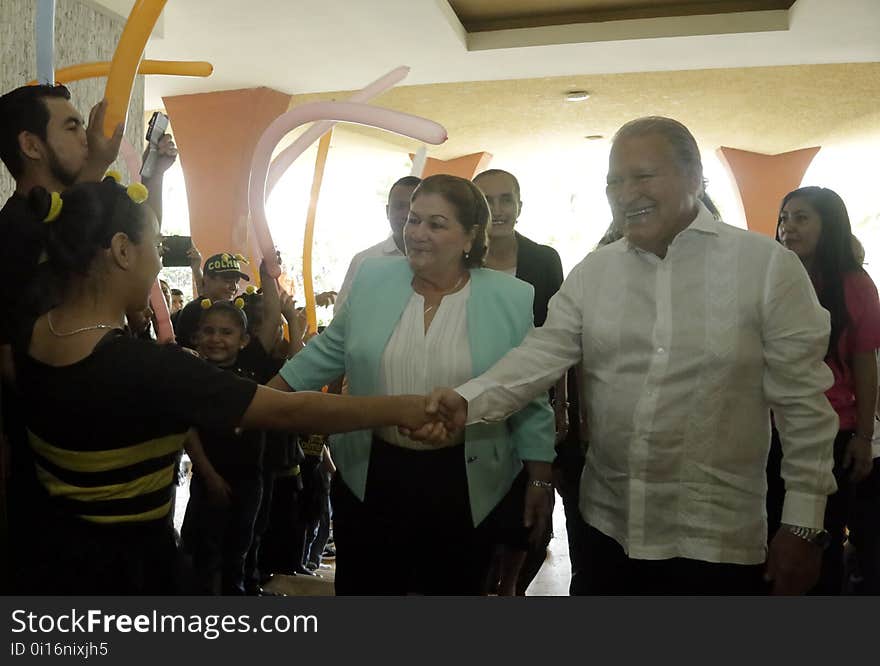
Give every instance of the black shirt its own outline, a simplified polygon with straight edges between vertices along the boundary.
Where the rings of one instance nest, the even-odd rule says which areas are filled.
[[[516,277],[531,284],[535,290],[533,304],[534,325],[538,327],[543,326],[547,318],[549,301],[559,291],[564,279],[560,256],[552,247],[539,244],[516,232],[518,243]],[[567,380],[569,431],[569,439],[579,447],[580,430],[579,401],[576,371],[574,367],[568,370]],[[551,396],[555,393],[552,387],[550,391]]]
[[[52,307],[55,303],[54,279],[46,262],[40,262],[44,249],[44,223],[36,217],[24,197],[16,193],[11,196],[0,211],[0,278],[4,287],[4,296],[0,301],[0,344],[19,344],[29,336],[34,321]]]
[[[38,478],[58,509],[67,514],[100,524],[146,522],[166,517],[170,509],[175,460],[190,427],[232,429],[241,419],[256,392],[256,383],[212,366],[173,345],[161,345],[125,336],[120,330],[109,333],[89,356],[71,365],[56,367],[44,364],[23,353],[16,354],[17,377]]]
[[[265,435],[262,431],[223,427],[200,428],[198,432],[208,459],[221,476],[234,478],[251,477],[261,472],[263,454],[265,446]],[[266,353],[258,340],[254,337],[249,344],[241,351],[233,365],[222,369],[226,374],[237,376],[261,384],[268,382],[277,372],[277,362]]]
[[[560,257],[557,252],[549,246],[539,244],[516,232],[517,244],[517,256],[516,277],[532,285],[535,290],[533,304],[534,326],[539,327],[543,325],[547,317],[549,300],[557,293],[564,279]]]
[[[38,263],[44,248],[44,223],[36,217],[24,197],[16,193],[7,200],[0,212],[0,277],[4,286],[4,294],[0,302],[0,346],[14,344],[17,348],[28,338],[34,321],[54,304],[51,275],[47,263]],[[2,424],[11,450],[9,495],[10,511],[22,515],[17,518],[11,515],[9,521],[24,526],[32,522],[29,516],[37,505],[42,493],[34,477],[32,459],[27,442],[22,399],[17,387],[4,383],[2,389]]]
[[[196,349],[196,342],[195,338],[199,325],[203,310],[201,306],[202,296],[200,296],[189,303],[176,314],[176,318],[172,323],[174,330],[176,341],[179,345],[193,349]]]

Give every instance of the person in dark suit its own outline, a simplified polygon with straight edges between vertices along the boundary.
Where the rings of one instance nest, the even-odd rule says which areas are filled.
[[[479,174],[472,180],[485,195],[491,211],[490,240],[486,266],[512,275],[532,285],[535,291],[533,310],[535,327],[543,325],[547,315],[549,301],[558,290],[564,279],[560,257],[552,247],[536,243],[514,230],[522,207],[519,181],[512,173],[498,169],[490,169]],[[550,394],[556,421],[557,462],[554,477],[562,482],[557,484],[567,509],[577,512],[577,490],[584,459],[580,438],[580,416],[578,411],[576,370],[572,370],[560,380]],[[498,536],[501,553],[497,561],[498,593],[504,595],[523,595],[544,561],[552,530],[548,530],[543,543],[531,547],[515,532],[505,530]],[[571,552],[572,570],[576,570],[577,553]],[[488,587],[495,589],[494,579]],[[569,544],[575,551],[577,544]]]

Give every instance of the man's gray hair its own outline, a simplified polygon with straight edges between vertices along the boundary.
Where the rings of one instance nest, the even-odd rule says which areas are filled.
[[[625,124],[615,133],[613,140],[615,144],[619,139],[652,134],[658,134],[666,138],[672,147],[678,164],[685,170],[698,175],[702,178],[703,169],[699,150],[696,140],[686,126],[674,119],[658,116],[651,116],[636,119]]]
[[[703,170],[699,148],[694,137],[688,128],[680,122],[670,118],[659,116],[648,116],[631,121],[622,126],[614,135],[613,143],[623,138],[656,134],[663,136],[669,143],[673,149],[676,161],[684,171],[698,176],[702,185],[699,198],[717,220],[721,220],[721,215],[706,191],[706,181],[703,177]],[[611,232],[610,227],[606,237]]]

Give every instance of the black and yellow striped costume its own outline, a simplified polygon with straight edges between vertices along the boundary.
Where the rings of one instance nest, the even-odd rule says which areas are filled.
[[[114,330],[85,359],[65,367],[52,367],[21,353],[16,358],[17,377],[25,408],[25,419],[38,480],[48,494],[51,516],[47,516],[56,527],[62,525],[69,541],[103,539],[102,534],[112,535],[113,548],[125,548],[116,543],[170,527],[168,516],[172,503],[174,464],[189,427],[232,428],[238,424],[256,392],[256,384],[220,370],[174,347],[132,338]],[[64,554],[47,552],[55,567],[64,568]],[[53,544],[49,537],[45,548],[70,549],[78,544]],[[138,557],[134,543],[120,557]],[[66,572],[88,580],[88,572]],[[81,558],[75,566],[83,567]]]
[[[121,446],[117,448],[92,450],[89,445],[94,443],[87,439],[76,442],[69,439],[61,446],[50,444],[29,429],[29,441],[34,453],[37,477],[57,506],[70,514],[91,522],[104,523],[137,522],[155,520],[165,517],[170,510],[176,459],[185,439],[185,432]],[[93,442],[100,446],[103,442]]]

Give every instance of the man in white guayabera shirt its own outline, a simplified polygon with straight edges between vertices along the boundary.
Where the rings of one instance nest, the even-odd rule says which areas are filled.
[[[547,321],[483,375],[457,388],[435,390],[432,402],[446,420],[455,424],[503,419],[553,384],[568,367],[583,359],[590,443],[581,484],[581,528],[587,541],[584,584],[576,592],[592,594],[735,594],[767,592],[803,593],[815,583],[820,570],[826,497],[836,489],[832,471],[832,447],[838,421],[823,393],[833,382],[824,362],[831,325],[798,258],[769,238],[725,225],[706,209],[699,147],[685,126],[667,118],[643,118],[628,123],[616,133],[609,161],[606,197],[625,238],[592,252],[571,273],[550,303]],[[767,554],[765,504],[771,409],[783,443],[786,492],[783,523]]]

